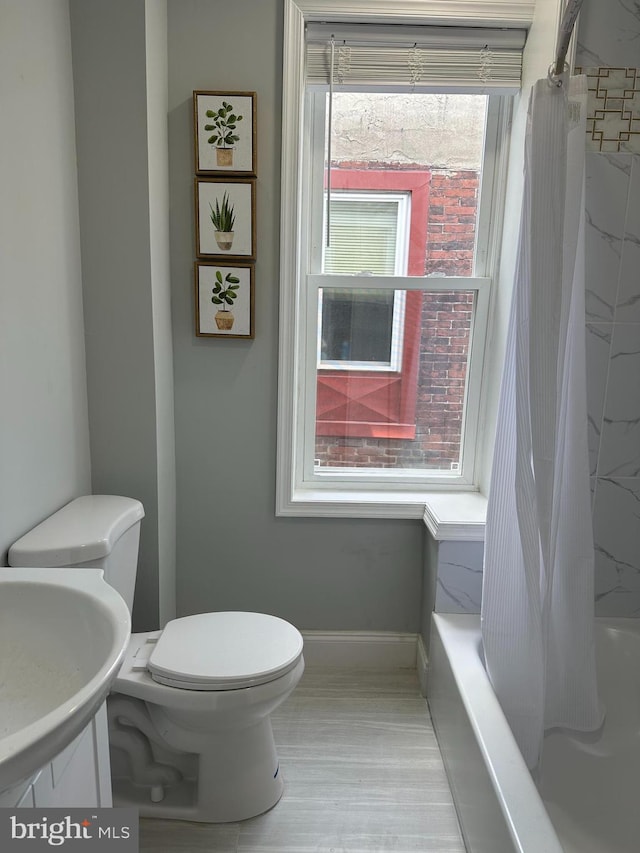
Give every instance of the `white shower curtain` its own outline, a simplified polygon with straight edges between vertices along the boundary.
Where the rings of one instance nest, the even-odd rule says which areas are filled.
[[[535,84],[530,100],[525,155],[525,183],[517,268],[500,401],[486,528],[482,606],[482,634],[488,674],[529,768],[539,764],[544,730],[557,726],[589,731],[601,725],[603,712],[597,695],[594,640],[594,560],[588,465],[585,360],[584,267],[584,174],[586,77],[564,78],[561,88],[544,79]]]

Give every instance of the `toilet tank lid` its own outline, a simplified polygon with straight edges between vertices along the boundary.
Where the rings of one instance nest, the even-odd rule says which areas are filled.
[[[144,508],[140,501],[126,497],[107,495],[90,495],[75,499],[47,518],[13,544],[9,550],[9,566],[39,566],[54,567],[78,565],[104,557],[110,554],[116,542],[127,530],[144,517]]]

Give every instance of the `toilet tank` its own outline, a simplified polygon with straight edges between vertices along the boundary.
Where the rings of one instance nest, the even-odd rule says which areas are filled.
[[[16,567],[84,567],[103,569],[105,580],[118,591],[131,611],[135,587],[141,519],[145,516],[141,501],[127,497],[104,495],[92,495],[76,498],[27,533],[11,546],[8,557],[9,565]]]

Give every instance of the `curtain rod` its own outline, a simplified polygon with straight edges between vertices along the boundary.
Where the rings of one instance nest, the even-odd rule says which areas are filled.
[[[583,0],[568,0],[563,16],[559,34],[554,74],[558,76],[563,73],[570,40]]]

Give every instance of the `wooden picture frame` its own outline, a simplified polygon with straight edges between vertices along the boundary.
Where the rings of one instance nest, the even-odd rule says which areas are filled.
[[[195,177],[194,193],[196,234],[196,255],[200,258],[208,258],[223,262],[255,260],[256,254],[256,219],[255,215],[256,193],[256,179],[220,178],[207,178]]]
[[[255,176],[257,164],[256,125],[257,97],[255,92],[212,91],[196,90],[193,94],[193,105],[195,160],[195,172],[199,175],[218,175]]]
[[[250,263],[217,263],[196,261],[194,267],[195,295],[195,332],[197,337],[224,337],[253,339],[255,334],[254,321],[254,265]]]

